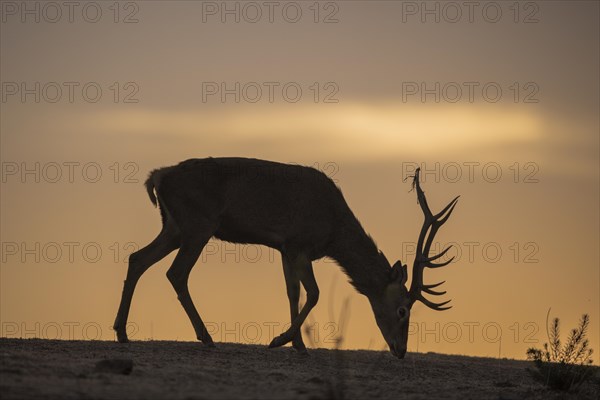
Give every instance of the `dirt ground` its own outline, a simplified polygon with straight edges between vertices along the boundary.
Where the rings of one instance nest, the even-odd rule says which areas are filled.
[[[175,399],[240,398],[254,399],[401,398],[416,399],[449,398],[495,399],[598,398],[600,387],[589,383],[578,393],[559,393],[550,391],[532,379],[527,370],[531,362],[433,354],[410,353],[401,361],[386,352],[366,351],[342,351],[311,349],[308,357],[298,354],[290,348],[269,349],[264,346],[218,343],[216,348],[208,348],[195,342],[142,341],[123,344],[106,341],[72,341],[0,338],[0,398],[5,399],[43,398],[48,399]]]

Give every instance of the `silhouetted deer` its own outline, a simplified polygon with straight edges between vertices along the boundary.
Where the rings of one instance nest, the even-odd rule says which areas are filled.
[[[213,341],[193,304],[188,288],[188,277],[203,248],[212,237],[231,242],[265,245],[281,252],[292,324],[288,330],[271,341],[269,347],[278,347],[290,342],[297,351],[306,352],[301,333],[301,326],[319,299],[319,289],[313,273],[312,261],[327,256],[338,262],[356,289],[370,301],[377,323],[392,353],[401,359],[406,354],[411,306],[418,300],[434,310],[444,310],[448,301],[437,304],[425,298],[421,292],[439,296],[445,293],[431,290],[444,282],[429,286],[423,283],[424,267],[435,268],[449,264],[452,259],[439,263],[433,262],[447,253],[449,247],[434,257],[428,253],[438,229],[445,223],[455,207],[458,197],[453,200],[437,215],[432,215],[419,182],[419,168],[412,181],[425,218],[418,240],[410,290],[406,288],[407,266],[398,261],[392,266],[363,228],[347,204],[339,188],[324,174],[313,168],[245,158],[209,158],[187,160],[177,165],[152,171],[145,185],[151,201],[160,208],[163,225],[161,232],[149,245],[131,255],[121,301],[114,326],[119,342],[127,342],[126,325],[134,288],[140,277],[147,269],[174,250],[180,248],[167,274],[192,324],[198,340],[213,347]],[[299,312],[300,281],[306,290],[306,302]]]

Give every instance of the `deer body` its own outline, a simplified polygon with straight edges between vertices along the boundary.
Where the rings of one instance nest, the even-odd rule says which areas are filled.
[[[183,162],[176,166],[157,171],[150,177],[148,185],[153,185],[160,197],[164,197],[161,202],[169,210],[169,200],[189,197],[190,210],[199,217],[216,222],[214,236],[219,239],[232,242],[265,245],[281,251],[303,252],[312,260],[323,257],[339,222],[352,215],[338,188],[322,173],[312,168],[251,159],[224,158],[220,159],[194,159]],[[168,211],[174,214],[179,210]]]
[[[337,261],[358,291],[369,298],[377,321],[392,352],[402,358],[406,350],[408,319],[398,329],[398,315],[391,322],[389,314],[397,315],[397,306],[409,310],[412,304],[404,285],[406,281],[406,267],[399,262],[392,267],[363,228],[347,204],[340,190],[326,175],[312,168],[254,159],[238,158],[209,158],[187,160],[177,165],[152,171],[146,183],[147,192],[152,202],[159,206],[163,222],[163,229],[152,243],[131,255],[120,306],[114,326],[119,342],[128,341],[125,328],[134,289],[141,275],[152,265],[173,251],[179,249],[174,261],[167,274],[195,330],[197,338],[205,344],[214,345],[190,297],[187,284],[189,274],[207,241],[212,237],[231,242],[265,245],[281,252],[292,323],[290,328],[271,342],[270,347],[276,347],[291,342],[294,348],[302,353],[306,351],[301,334],[301,325],[318,300],[319,290],[312,269],[312,261],[327,256]],[[307,299],[305,306],[298,310],[300,283],[305,287]],[[387,300],[394,295],[394,301]]]

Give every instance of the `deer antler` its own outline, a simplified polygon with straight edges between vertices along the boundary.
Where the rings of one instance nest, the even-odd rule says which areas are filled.
[[[429,285],[423,284],[423,272],[425,267],[432,268],[437,268],[445,266],[452,262],[454,257],[446,261],[438,263],[432,262],[442,257],[449,251],[452,246],[449,246],[440,253],[434,256],[429,256],[430,249],[438,229],[447,221],[454,209],[460,195],[453,199],[442,211],[435,215],[433,215],[427,203],[425,195],[420,186],[419,181],[420,168],[417,168],[413,180],[413,188],[416,188],[418,201],[424,214],[424,222],[420,232],[416,250],[416,254],[413,269],[412,280],[409,295],[413,304],[417,299],[432,309],[440,311],[451,308],[452,306],[442,307],[450,302],[450,300],[440,303],[434,303],[424,297],[423,292],[433,295],[442,295],[446,293],[445,291],[439,292],[432,289],[442,285],[445,281]]]

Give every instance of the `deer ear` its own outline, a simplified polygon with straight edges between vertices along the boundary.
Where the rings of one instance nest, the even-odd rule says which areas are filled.
[[[398,260],[392,267],[390,274],[390,277],[393,282],[399,281],[401,285],[405,285],[407,281],[408,276],[407,271],[407,266],[402,264],[400,260]]]

